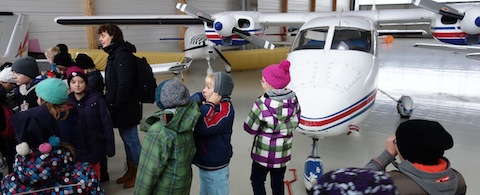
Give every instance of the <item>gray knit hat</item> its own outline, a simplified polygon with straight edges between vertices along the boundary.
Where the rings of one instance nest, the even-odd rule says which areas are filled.
[[[172,108],[185,105],[188,103],[190,94],[189,91],[183,83],[179,81],[175,80],[166,80],[161,83],[157,87],[155,96],[156,102],[158,107],[163,110],[168,108]]]
[[[23,74],[33,79],[37,76],[39,75],[39,71],[37,63],[34,58],[33,58],[29,56],[28,57],[22,58],[19,59],[14,62],[12,66],[12,71]]]
[[[230,96],[233,90],[234,84],[233,86],[233,81],[230,75],[224,72],[214,72],[214,92],[216,92],[223,97],[228,96]]]

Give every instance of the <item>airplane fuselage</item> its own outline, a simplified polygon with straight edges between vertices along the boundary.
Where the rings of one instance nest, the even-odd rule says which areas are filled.
[[[214,21],[218,21],[225,25],[223,28],[227,29],[231,29],[230,26],[234,26],[239,29],[258,36],[262,36],[264,31],[263,26],[258,23],[259,19],[258,19],[261,14],[260,12],[254,12],[245,11],[241,12],[225,12],[214,14],[212,15],[217,19]],[[226,36],[222,35],[215,29],[214,24],[209,24],[204,22],[205,33],[208,39],[214,43],[218,45],[231,46],[236,46],[240,45],[249,44],[249,41],[242,38],[235,34],[231,34],[230,36]]]
[[[299,99],[301,110],[301,118],[298,131],[312,137],[318,137],[334,136],[346,133],[352,125],[355,126],[364,120],[374,103],[377,89],[377,75],[379,67],[376,56],[375,28],[370,20],[362,18],[346,17],[331,17],[311,20],[301,28],[292,46],[292,50],[287,59],[291,62],[291,82],[288,87],[295,91]]]

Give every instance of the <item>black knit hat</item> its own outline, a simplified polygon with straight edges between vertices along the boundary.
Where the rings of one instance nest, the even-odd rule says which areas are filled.
[[[15,61],[12,66],[12,71],[23,74],[33,79],[40,74],[39,73],[39,72],[37,63],[35,59],[29,56],[28,57],[22,58]]]
[[[400,153],[403,158],[413,163],[418,163],[428,165],[433,165],[438,164],[438,160],[443,156],[445,150],[452,148],[454,143],[452,137],[442,126],[442,125],[435,121],[422,120],[416,119],[418,120],[409,120],[402,123],[398,126],[396,133],[396,143]]]
[[[59,54],[55,55],[54,59],[54,63],[57,65],[59,65],[69,67],[73,66],[73,63],[71,58],[68,53],[57,53]]]
[[[77,66],[83,69],[90,69],[95,67],[95,65],[91,57],[90,57],[86,54],[78,54],[75,60],[76,62],[76,66]]]

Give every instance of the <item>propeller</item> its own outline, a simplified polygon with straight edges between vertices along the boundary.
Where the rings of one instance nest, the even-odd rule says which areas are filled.
[[[248,41],[253,44],[263,48],[273,50],[275,47],[275,45],[266,40],[261,38],[246,31],[241,30],[236,27],[236,19],[228,14],[224,14],[215,19],[209,14],[202,11],[194,7],[190,6],[186,4],[178,3],[176,6],[177,9],[185,13],[194,17],[198,17],[201,20],[208,23],[213,25],[217,33],[224,37],[228,37],[233,35],[231,34],[235,34]]]
[[[417,6],[441,15],[453,18],[460,20],[460,28],[466,33],[471,35],[475,35],[480,33],[480,9],[474,8],[467,10],[463,13],[450,6],[430,0],[414,0],[413,3]]]

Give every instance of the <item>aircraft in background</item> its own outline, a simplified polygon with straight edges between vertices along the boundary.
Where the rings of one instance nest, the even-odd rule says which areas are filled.
[[[429,0],[416,0],[415,4],[424,9],[395,9],[328,12],[289,13],[233,12],[224,12],[211,15],[185,4],[177,3],[177,8],[191,16],[142,16],[143,20],[127,16],[123,16],[127,21],[137,24],[172,24],[175,20],[179,24],[191,22],[198,19],[202,20],[206,37],[213,43],[226,45],[243,44],[242,39],[262,48],[272,49],[276,46],[260,37],[266,26],[301,26],[292,44],[287,58],[291,63],[290,71],[291,75],[291,82],[288,87],[296,92],[302,109],[299,132],[313,138],[312,154],[306,159],[304,181],[307,189],[311,189],[313,183],[324,172],[320,158],[317,154],[317,142],[319,138],[351,133],[359,130],[358,125],[364,120],[374,104],[377,91],[384,92],[377,88],[377,76],[379,69],[377,54],[377,27],[389,24],[431,23],[434,37],[441,41],[447,36],[457,37],[457,34],[442,34],[437,30],[454,25],[445,22],[455,23],[462,28],[455,28],[457,32],[462,32],[466,41],[478,36],[480,29],[476,21],[480,19],[480,7],[471,5],[467,6],[452,7]],[[113,20],[113,16],[79,16],[75,17],[58,17],[54,20],[60,24],[100,24],[107,23],[125,24],[125,21]],[[407,118],[411,116],[413,109],[413,100],[408,96],[403,96],[397,100],[397,108],[401,117]],[[450,44],[461,44],[461,42],[446,42]]]
[[[480,60],[480,47],[475,45],[480,45],[480,39],[479,35],[480,31],[480,17],[480,6],[464,5],[455,5],[455,7],[430,1],[415,0],[413,3],[418,6],[431,11],[436,14],[430,23],[432,36],[437,40],[444,44],[420,43],[414,44],[414,47],[432,49],[452,51],[452,50],[467,53],[466,57],[471,59]]]
[[[23,14],[14,14],[11,12],[0,12],[0,65],[6,62],[12,62],[16,59],[22,57],[27,56],[28,48],[28,39],[29,19],[27,15]]]

